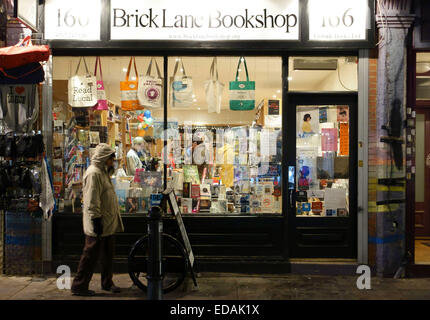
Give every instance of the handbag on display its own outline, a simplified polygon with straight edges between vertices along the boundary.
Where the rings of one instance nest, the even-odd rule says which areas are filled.
[[[163,81],[157,61],[152,57],[145,75],[139,76],[138,97],[139,102],[141,106],[152,108],[161,108],[163,101],[163,90],[162,92],[163,85]],[[154,60],[155,62],[157,77],[151,76],[152,64]]]
[[[217,66],[217,58],[214,56],[210,70],[210,80],[205,81],[204,84],[205,91],[206,101],[208,105],[208,113],[221,113],[221,105],[222,95],[224,87],[224,84],[217,79],[219,78]]]
[[[75,74],[75,75],[70,78],[68,82],[68,102],[70,106],[75,107],[94,107],[97,103],[96,80],[95,76],[90,74],[88,67],[86,63],[85,57],[80,57]],[[85,75],[78,75],[79,69],[82,59],[84,62],[86,73]]]
[[[121,101],[121,106],[122,110],[127,111],[133,111],[143,109],[139,104],[137,93],[138,91],[138,80],[129,81],[130,72],[132,63],[133,60],[134,64],[134,69],[137,78],[138,76],[137,69],[135,60],[135,56],[131,56],[126,75],[125,81],[120,81]]]
[[[44,71],[42,65],[38,62],[35,62],[14,68],[8,69],[0,68],[0,84],[36,84],[44,81],[44,75],[45,77]]]
[[[100,75],[100,79],[101,80],[96,80],[97,89],[96,94],[97,92],[97,103],[95,107],[93,108],[96,110],[108,110],[108,106],[106,96],[103,80],[101,61],[100,56],[96,56],[96,61],[94,75],[97,79],[97,68],[99,65]]]
[[[193,89],[192,78],[186,75],[185,69],[182,60],[178,59],[175,64],[174,73],[170,80],[171,104],[172,107],[190,107],[193,103]],[[179,65],[179,61],[181,61],[181,67],[182,75],[177,75]]]
[[[229,104],[231,110],[243,111],[244,110],[253,110],[255,106],[255,81],[249,81],[249,77],[245,57],[241,56],[239,59],[236,75],[235,81],[230,81],[229,86],[229,94],[230,100]],[[243,61],[246,73],[246,81],[239,81],[239,67]]]
[[[4,68],[9,69],[14,68],[28,64],[36,62],[47,61],[50,55],[50,50],[48,45],[32,45],[31,40],[31,36],[26,36],[26,37],[16,44],[16,45],[8,47],[0,48],[0,68]]]

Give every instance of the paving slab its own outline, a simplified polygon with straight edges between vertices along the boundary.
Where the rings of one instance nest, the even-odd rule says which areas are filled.
[[[299,275],[295,274],[277,275],[202,273],[197,277],[198,287],[195,287],[190,277],[178,288],[173,292],[164,295],[164,300],[305,300],[370,300],[379,299],[384,300],[399,299],[430,300],[430,278],[410,279],[399,279],[375,278],[371,279],[372,290],[359,290],[356,286],[356,277],[348,276]],[[36,278],[0,276],[0,300],[118,300],[142,300],[147,298],[145,292],[134,286],[128,274],[120,274],[114,275],[114,283],[123,290],[118,294],[102,291],[100,287],[100,274],[95,274],[90,284],[90,289],[96,291],[96,297],[81,297],[73,296],[70,290],[61,290],[57,288],[57,279],[55,275],[50,275],[40,281]]]

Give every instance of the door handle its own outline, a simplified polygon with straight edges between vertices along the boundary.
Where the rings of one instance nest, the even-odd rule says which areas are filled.
[[[430,167],[430,153],[429,153],[426,158],[426,166],[429,167]]]
[[[295,205],[293,201],[294,201],[295,185],[295,166],[289,166],[288,169],[288,189],[289,205],[292,210],[294,209]]]

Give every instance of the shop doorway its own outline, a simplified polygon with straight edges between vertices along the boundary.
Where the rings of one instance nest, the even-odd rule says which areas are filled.
[[[287,145],[289,177],[288,190],[288,215],[290,254],[291,258],[356,258],[357,254],[357,113],[357,93],[288,93],[288,108]]]
[[[415,162],[416,166],[415,183],[415,237],[414,241],[415,245],[415,264],[430,264],[430,203],[425,199],[429,199],[430,195],[430,109],[420,109],[422,108],[416,110],[416,143]]]

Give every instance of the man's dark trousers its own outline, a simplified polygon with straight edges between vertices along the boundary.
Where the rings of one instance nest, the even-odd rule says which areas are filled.
[[[113,279],[113,267],[114,245],[114,236],[100,237],[95,237],[85,236],[85,244],[78,268],[77,274],[73,281],[72,287],[72,291],[84,291],[89,289],[89,285],[100,253],[101,255],[101,282],[103,288],[110,289],[113,284],[112,277]]]

